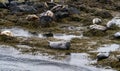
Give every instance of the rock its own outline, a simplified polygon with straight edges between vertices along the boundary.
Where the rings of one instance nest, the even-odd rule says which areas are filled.
[[[44,33],[43,36],[48,37],[53,37],[53,33],[51,32],[47,32],[49,33]]]
[[[38,19],[40,18],[36,15],[34,14],[32,15],[28,15],[26,18],[26,20],[33,21],[37,19]]]
[[[12,32],[8,30],[4,30],[6,31],[2,31],[0,34],[3,35],[9,36],[12,37],[14,36]]]
[[[20,4],[16,1],[11,1],[9,7],[18,6]]]
[[[49,16],[41,16],[40,19],[40,26],[43,27],[49,27],[51,23],[53,20],[54,19]]]
[[[33,6],[23,5],[18,5],[20,6],[16,6],[10,7],[10,11],[13,13],[21,12],[30,13],[36,13],[37,11]]]
[[[49,45],[51,48],[60,49],[66,49],[66,50],[70,49],[70,42],[66,41],[57,41],[55,42],[49,41]]]
[[[101,52],[97,54],[97,59],[98,61],[101,60],[108,58],[110,55],[110,53],[108,52]]]
[[[57,4],[52,2],[45,2],[45,6],[50,10],[54,7],[58,5]]]
[[[32,6],[38,11],[42,12],[46,9],[44,3],[34,3]]]
[[[73,7],[72,7],[68,8],[69,15],[70,14],[80,14],[80,12],[77,8]]]
[[[55,13],[55,17],[56,19],[60,19],[64,18],[69,17],[70,14],[67,12],[66,12],[59,11]]]
[[[112,20],[108,21],[109,22],[105,25],[109,28],[111,28],[113,26],[120,27],[120,17],[114,17]]]
[[[99,24],[103,21],[99,18],[95,18],[92,20],[93,24]]]
[[[107,30],[107,27],[95,24],[94,25],[90,25],[89,28],[92,30],[105,31]]]
[[[0,1],[0,8],[7,8],[7,5],[5,3],[1,3]]]

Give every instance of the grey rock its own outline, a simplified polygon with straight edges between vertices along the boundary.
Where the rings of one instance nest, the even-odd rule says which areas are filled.
[[[37,11],[33,6],[23,5],[17,5],[19,6],[14,6],[9,9],[14,13],[20,12],[31,13],[36,13]]]

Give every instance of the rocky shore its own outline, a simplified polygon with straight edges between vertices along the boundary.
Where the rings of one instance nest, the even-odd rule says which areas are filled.
[[[120,67],[120,14],[120,1],[118,0],[67,0],[69,1],[63,3],[59,2],[39,1],[28,1],[24,2],[16,1],[12,1],[9,3],[0,1],[0,44],[8,45],[13,47],[18,50],[20,50],[20,52],[24,54],[29,53],[36,55],[39,53],[44,54],[44,53],[48,53],[49,55],[53,55],[58,57],[55,59],[63,59],[67,56],[72,54],[73,53],[85,53],[89,54],[89,59],[90,57],[93,61],[96,60],[96,62],[90,64],[99,68],[112,69],[114,69],[118,71],[120,70],[119,65]],[[26,45],[32,47],[30,48],[20,47],[16,45]]]

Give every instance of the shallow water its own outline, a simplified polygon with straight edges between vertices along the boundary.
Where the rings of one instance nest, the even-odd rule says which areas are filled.
[[[2,29],[2,31],[6,30],[10,30],[13,34],[14,36],[21,37],[31,37],[35,35],[33,35],[28,31],[24,29],[20,28],[16,28],[18,27],[14,28],[8,28]]]
[[[104,69],[93,67],[94,66],[89,66],[90,61],[91,61],[88,57],[89,55],[85,53],[71,53],[71,55],[69,55],[63,60],[54,60],[49,57],[53,57],[51,56],[46,56],[38,55],[24,54],[20,54],[22,53],[12,47],[3,45],[1,45],[0,48],[0,71],[108,71],[106,70],[108,69]],[[107,70],[109,71],[113,71],[114,70]]]
[[[70,40],[74,38],[82,38],[84,36],[82,35],[78,36],[74,35],[70,35],[62,34],[55,34],[53,37],[57,39],[68,40]]]
[[[20,28],[14,27],[16,28],[7,28],[0,30],[2,31],[6,30],[10,30],[13,34],[14,36],[19,37],[34,37],[43,38],[47,38],[44,36],[40,33],[35,33],[39,35],[35,35],[31,33],[27,30]],[[73,38],[82,38],[83,36],[84,35],[75,36],[77,35],[73,35],[59,34],[55,34],[54,33],[53,38],[58,39],[67,40],[71,40]]]
[[[96,51],[99,52],[108,52],[117,51],[120,47],[120,45],[116,44],[107,44],[105,45],[101,46],[103,47],[98,47],[100,48]]]

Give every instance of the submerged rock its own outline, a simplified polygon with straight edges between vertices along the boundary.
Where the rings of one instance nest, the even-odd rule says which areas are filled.
[[[108,58],[110,55],[110,53],[108,52],[101,52],[97,54],[97,59],[98,61],[104,59]]]
[[[51,48],[60,49],[66,49],[66,50],[70,49],[70,42],[66,41],[58,41],[54,42],[56,41],[52,42],[54,41],[49,41],[49,45]]]
[[[103,21],[99,18],[95,18],[92,20],[93,24],[99,24]]]

